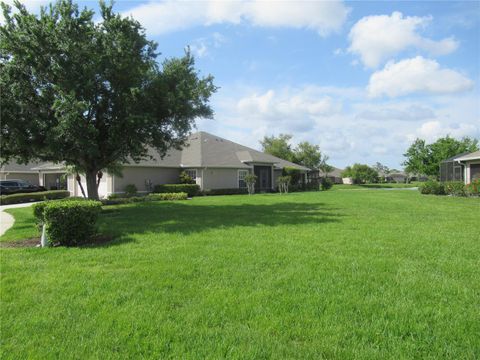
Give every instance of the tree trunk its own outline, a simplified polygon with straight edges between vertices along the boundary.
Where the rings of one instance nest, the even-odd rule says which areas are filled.
[[[88,198],[94,200],[98,200],[99,198],[98,194],[97,181],[97,171],[87,171],[85,175],[86,177],[86,182],[87,188]]]
[[[78,184],[84,198],[86,198],[86,196],[83,186],[81,182],[81,178],[79,174],[77,173],[75,178]]]

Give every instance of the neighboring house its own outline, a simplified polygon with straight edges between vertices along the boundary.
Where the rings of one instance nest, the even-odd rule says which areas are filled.
[[[464,181],[464,172],[463,165],[455,160],[458,157],[469,154],[466,151],[465,153],[459,154],[444,160],[440,164],[440,181],[444,182],[447,181]]]
[[[342,169],[336,168],[334,166],[333,170],[327,173],[327,178],[328,178],[335,184],[342,184],[343,182],[341,174],[343,171]],[[318,169],[315,169],[308,173],[309,180],[317,180],[324,177],[325,173]]]
[[[480,151],[476,151],[474,152],[465,154],[457,155],[453,160],[456,164],[462,167],[462,177],[465,184],[470,184],[473,180],[480,179]]]
[[[39,165],[39,163],[19,164],[14,162],[12,163],[3,165],[0,169],[0,180],[8,180],[19,179],[27,181],[34,185],[41,185],[39,179],[39,175],[38,171],[33,170],[32,168]]]
[[[308,168],[250,148],[205,132],[198,132],[189,136],[183,150],[171,149],[162,160],[154,149],[150,149],[151,159],[147,159],[137,163],[124,164],[122,177],[106,173],[102,178],[99,187],[99,196],[103,197],[113,193],[123,193],[127,184],[134,184],[139,192],[147,192],[152,190],[153,186],[160,184],[173,184],[179,182],[180,171],[186,171],[203,190],[220,189],[247,188],[244,179],[247,174],[253,173],[257,176],[256,191],[269,191],[276,188],[276,180],[282,173],[283,167],[295,167],[305,174],[310,170]],[[62,165],[48,163],[46,164],[38,164],[30,169],[45,183],[50,182],[65,172]],[[81,196],[81,191],[73,175],[68,175],[66,185],[72,196]],[[81,181],[86,192],[86,182],[82,175]]]
[[[389,172],[388,174],[382,173],[377,174],[387,182],[391,182],[402,183],[406,182],[407,178],[407,174],[401,171],[392,171],[394,172]]]

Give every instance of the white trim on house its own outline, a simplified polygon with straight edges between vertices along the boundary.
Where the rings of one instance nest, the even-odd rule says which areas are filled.
[[[250,172],[249,170],[245,169],[239,169],[237,172],[237,187],[240,189],[247,189],[246,182],[244,187],[240,187],[240,182],[241,180],[245,182],[244,177],[248,175]],[[243,179],[240,178],[240,172],[247,172],[245,173],[247,174],[243,175]]]
[[[183,170],[188,176],[192,178],[192,180],[196,181],[197,179],[197,169],[195,169],[187,168]]]

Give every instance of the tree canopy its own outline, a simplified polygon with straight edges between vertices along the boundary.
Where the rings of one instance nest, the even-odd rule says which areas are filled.
[[[289,134],[281,134],[278,136],[266,136],[259,142],[262,146],[262,151],[280,158],[303,165],[311,169],[318,169],[322,162],[322,154],[319,146],[306,141],[299,143],[295,148],[289,143],[293,137]]]
[[[216,90],[211,75],[201,78],[194,66],[194,60],[188,50],[183,57],[166,59],[160,66],[157,62],[157,44],[148,40],[140,23],[131,18],[125,18],[113,12],[111,5],[100,2],[100,19],[94,19],[94,11],[86,9],[79,10],[78,5],[68,0],[60,0],[47,8],[43,8],[38,16],[30,13],[19,2],[15,2],[16,13],[12,14],[10,7],[2,3],[5,22],[0,25],[0,85],[3,93],[0,98],[1,114],[1,163],[15,159],[24,163],[33,160],[50,161],[72,167],[86,176],[89,198],[98,198],[97,180],[105,169],[116,168],[122,163],[140,160],[148,156],[149,147],[154,148],[163,156],[169,148],[182,146],[197,117],[211,117],[213,112],[208,103],[211,95]]]
[[[410,147],[409,147],[404,155],[407,158],[403,164],[406,172],[414,174],[419,174],[438,177],[439,173],[440,163],[444,160],[462,153],[476,151],[479,149],[478,144],[478,140],[467,137],[458,140],[449,136],[439,139],[431,144],[427,144],[425,140],[420,139],[416,139]]]
[[[286,134],[281,134],[277,137],[273,136],[265,136],[263,140],[259,141],[262,147],[262,151],[285,160],[292,161],[292,163],[295,159],[295,155],[293,150],[290,144],[290,140],[292,139],[292,135]]]
[[[294,151],[294,161],[311,169],[317,169],[321,163],[322,155],[320,151],[320,146],[312,144],[306,141],[305,141],[298,144]]]
[[[378,178],[379,174],[376,170],[368,166],[369,165],[355,163],[353,166],[347,166],[342,173],[342,177],[350,177],[356,183],[374,183],[378,182]]]

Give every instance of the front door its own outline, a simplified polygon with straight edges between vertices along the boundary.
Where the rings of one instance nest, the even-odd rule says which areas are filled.
[[[254,166],[254,172],[257,177],[257,180],[255,186],[257,191],[267,191],[271,189],[271,167],[269,166]]]

